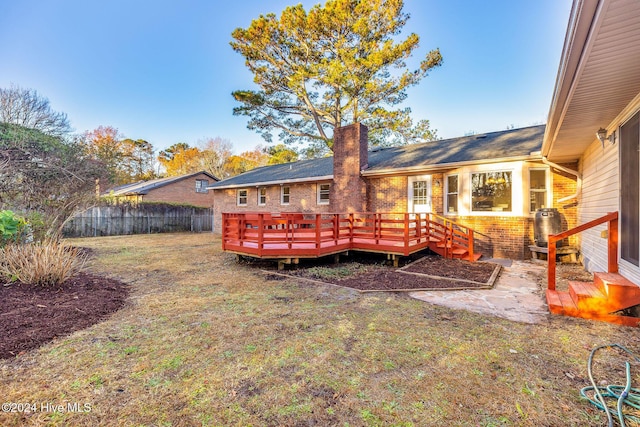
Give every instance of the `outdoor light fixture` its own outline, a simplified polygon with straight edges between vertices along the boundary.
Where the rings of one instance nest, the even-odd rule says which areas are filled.
[[[615,142],[615,132],[614,132],[607,137],[607,130],[603,128],[600,128],[596,133],[597,139],[601,142],[603,149],[605,140],[608,140],[612,146]]]

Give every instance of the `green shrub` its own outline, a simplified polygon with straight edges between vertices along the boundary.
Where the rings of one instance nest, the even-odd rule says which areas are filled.
[[[11,242],[19,242],[25,230],[27,224],[25,220],[9,210],[0,210],[0,248]]]
[[[0,250],[0,275],[4,276],[10,280],[26,284],[41,286],[58,286],[82,270],[86,258],[80,254],[77,248],[68,247],[59,242],[53,241],[48,241],[40,243],[20,244],[10,244]]]

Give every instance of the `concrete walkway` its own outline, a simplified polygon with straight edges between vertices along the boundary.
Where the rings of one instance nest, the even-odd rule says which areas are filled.
[[[531,262],[492,259],[487,261],[499,263],[504,266],[493,289],[485,290],[441,291],[421,291],[409,293],[411,297],[434,304],[486,314],[524,323],[537,323],[547,320],[549,312],[542,292],[537,283],[538,277],[545,274],[545,267]]]

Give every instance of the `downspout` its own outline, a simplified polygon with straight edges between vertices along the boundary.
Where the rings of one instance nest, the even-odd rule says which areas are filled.
[[[576,171],[557,164],[550,161],[544,156],[542,158],[543,163],[551,167],[572,175],[576,176],[577,180],[577,186],[576,193],[572,195],[559,199],[557,203],[562,203],[572,199],[578,199],[578,196],[581,191],[582,183],[582,175]]]

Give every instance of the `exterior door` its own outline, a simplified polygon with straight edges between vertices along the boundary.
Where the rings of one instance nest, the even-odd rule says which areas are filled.
[[[431,200],[431,175],[427,175],[423,176],[419,176],[409,177],[408,184],[408,203],[409,211],[415,213],[420,213],[431,212],[432,207]]]
[[[640,111],[620,127],[620,241],[621,259],[626,261],[636,266],[640,266],[640,151]]]

